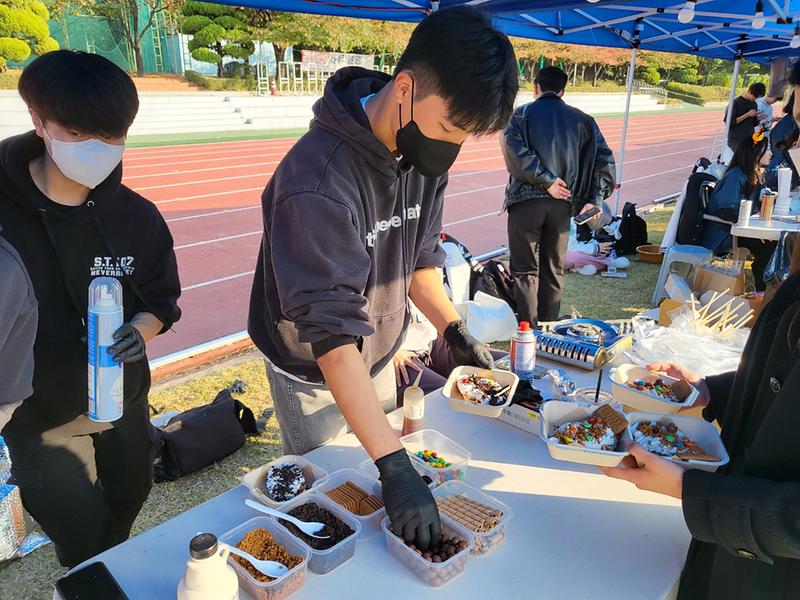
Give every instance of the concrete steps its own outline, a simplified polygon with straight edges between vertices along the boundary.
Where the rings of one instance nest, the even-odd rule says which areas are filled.
[[[312,117],[312,107],[317,98],[309,96],[257,96],[246,93],[181,91],[169,92],[153,92],[141,91],[140,96],[140,111],[130,131],[132,135],[224,131],[243,131],[255,129],[294,129],[307,127]],[[15,91],[0,91],[0,139],[29,130],[32,126],[26,107]],[[621,113],[625,108],[625,94],[566,94],[565,101],[590,114]],[[631,112],[638,112],[662,110],[666,107],[650,96],[633,95],[631,105]],[[533,101],[533,94],[523,93],[517,97],[517,105]]]

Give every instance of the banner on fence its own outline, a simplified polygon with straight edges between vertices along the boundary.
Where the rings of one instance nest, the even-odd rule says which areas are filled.
[[[305,50],[301,50],[301,62],[304,64],[314,63],[323,68],[334,70],[348,66],[358,66],[370,69],[374,69],[375,55],[368,55],[332,52]]]

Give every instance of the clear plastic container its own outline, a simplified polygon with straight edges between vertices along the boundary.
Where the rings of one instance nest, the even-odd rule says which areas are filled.
[[[309,550],[303,544],[271,518],[264,516],[251,519],[224,534],[219,538],[220,542],[233,546],[239,543],[246,534],[255,529],[261,528],[270,532],[276,543],[284,547],[291,555],[303,557],[303,561],[282,576],[270,582],[260,582],[253,578],[249,572],[230,557],[227,559],[237,573],[240,587],[248,593],[253,600],[283,600],[301,588],[305,582],[307,568],[311,557]]]
[[[369,477],[353,469],[340,469],[315,482],[313,490],[323,494],[349,481],[357,486],[367,493],[382,499],[382,488],[380,482]],[[379,532],[381,521],[385,515],[385,509],[382,508],[367,516],[361,516],[347,512],[359,521],[362,527],[360,536],[362,540],[371,537]]]
[[[423,477],[427,476],[431,480],[428,486],[432,490],[440,485],[439,476],[437,470],[423,462],[412,460],[412,464],[417,472]],[[359,470],[368,477],[380,481],[380,472],[371,459],[367,459],[360,464]]]
[[[240,482],[249,489],[251,494],[256,500],[269,507],[278,509],[288,501],[280,502],[272,500],[265,491],[265,480],[269,468],[274,465],[295,464],[300,467],[306,480],[306,490],[310,490],[316,481],[326,476],[329,472],[300,456],[294,455],[285,455],[251,471],[244,476]]]
[[[506,538],[507,527],[513,516],[513,510],[507,505],[496,498],[460,481],[449,481],[438,487],[433,493],[434,498],[438,499],[461,495],[503,512],[503,515],[496,526],[485,532],[475,532],[467,525],[447,514],[447,518],[453,519],[475,536],[475,544],[470,554],[477,556],[483,556],[500,546]]]
[[[342,507],[317,491],[312,491],[301,495],[279,508],[281,512],[288,513],[295,507],[310,503],[314,503],[329,511],[343,521],[353,529],[354,533],[327,550],[317,550],[312,548],[301,539],[295,536],[279,522],[283,528],[311,553],[311,557],[308,568],[314,573],[322,575],[329,573],[350,559],[354,555],[357,541],[361,532],[361,523],[351,514]]]
[[[474,546],[474,536],[467,530],[446,517],[441,518],[442,533],[446,535],[465,539],[468,544],[467,548],[445,561],[440,563],[429,562],[410,548],[398,537],[388,529],[390,523],[388,515],[381,523],[385,536],[389,553],[419,578],[422,582],[431,587],[441,587],[459,575],[464,571]]]
[[[415,455],[418,451],[431,450],[435,452],[451,466],[444,468],[434,468],[441,483],[451,480],[464,480],[471,455],[471,453],[460,445],[446,436],[435,430],[425,429],[416,433],[399,438],[401,442],[415,461],[430,466],[430,465]]]

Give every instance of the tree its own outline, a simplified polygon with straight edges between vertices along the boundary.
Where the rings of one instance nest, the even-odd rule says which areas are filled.
[[[189,43],[192,59],[217,65],[217,76],[223,77],[223,60],[225,56],[241,59],[247,64],[250,56],[256,49],[245,9],[190,0],[184,4],[181,10],[183,17],[181,25],[181,32],[193,36]]]
[[[38,56],[50,51],[58,49],[58,43],[50,36],[48,24],[49,16],[48,10],[43,3],[37,0],[0,0],[0,71],[5,71],[8,61],[19,62],[23,61],[33,54]]]
[[[174,11],[178,0],[77,0],[76,4],[83,12],[101,17],[121,33],[134,52],[136,74],[140,77],[144,75],[144,62],[141,49],[142,41],[145,34],[154,26],[157,14],[167,11]],[[140,13],[140,7],[146,9],[146,14]]]

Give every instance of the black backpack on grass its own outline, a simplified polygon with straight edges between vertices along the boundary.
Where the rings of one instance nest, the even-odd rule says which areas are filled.
[[[619,230],[620,238],[615,245],[615,250],[618,256],[632,255],[636,253],[637,246],[648,244],[647,223],[636,212],[636,206],[632,203],[627,202],[624,206]]]

